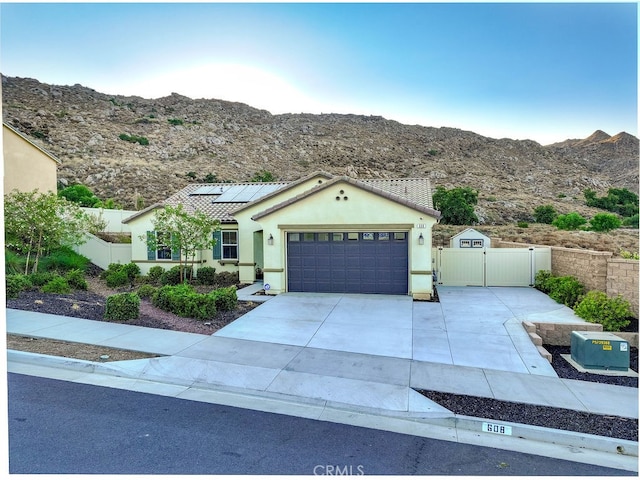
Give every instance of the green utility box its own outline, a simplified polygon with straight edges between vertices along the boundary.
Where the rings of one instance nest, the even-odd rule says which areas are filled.
[[[620,371],[627,371],[630,364],[630,358],[629,345],[627,341],[611,333],[605,332],[581,331],[573,331],[571,335],[571,358],[585,369],[613,370]]]

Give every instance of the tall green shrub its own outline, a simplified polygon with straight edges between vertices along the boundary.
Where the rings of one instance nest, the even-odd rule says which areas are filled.
[[[67,294],[71,292],[71,287],[68,282],[66,278],[60,276],[56,276],[42,287],[41,286],[41,291],[44,293]]]
[[[125,321],[138,318],[139,314],[140,299],[136,293],[119,293],[107,297],[105,309],[104,318],[108,320],[121,321]]]
[[[605,331],[618,331],[622,328],[626,327],[630,322],[631,311],[629,302],[619,296],[611,298],[607,296],[604,292],[594,290],[588,292],[576,307],[575,310],[576,315],[590,323],[600,323]]]
[[[5,280],[6,286],[6,298],[18,298],[20,292],[30,289],[32,286],[28,276],[21,274],[11,274],[6,276]]]
[[[562,277],[552,277],[547,282],[547,288],[549,288],[548,296],[557,302],[573,308],[580,297],[585,293],[585,286],[572,276],[564,276]]]

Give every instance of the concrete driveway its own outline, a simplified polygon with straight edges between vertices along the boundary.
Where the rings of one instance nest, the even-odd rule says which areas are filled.
[[[445,364],[552,376],[556,375],[548,362],[541,357],[522,326],[522,320],[541,318],[557,321],[579,321],[570,309],[559,304],[535,289],[518,287],[438,287],[439,302],[415,302],[407,296],[295,293],[280,294],[219,331],[214,336],[334,351],[389,357]]]

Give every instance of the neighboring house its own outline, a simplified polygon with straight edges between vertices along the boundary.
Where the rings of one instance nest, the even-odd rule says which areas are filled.
[[[483,248],[491,246],[491,241],[489,237],[472,228],[468,228],[451,237],[450,242],[450,248]]]
[[[156,250],[147,250],[146,235],[157,235],[160,241],[164,232],[153,232],[153,211],[165,205],[183,204],[186,209],[198,209],[221,221],[221,230],[215,233],[217,243],[214,249],[200,252],[197,266],[213,266],[218,271],[238,271],[241,283],[254,283],[258,270],[263,272],[266,293],[273,294],[290,291],[301,292],[368,293],[411,295],[417,299],[430,299],[433,293],[431,264],[431,231],[441,214],[433,208],[429,179],[372,179],[360,180],[318,172],[294,182],[223,184],[191,184],[164,201],[139,212],[124,220],[132,231],[132,258],[145,274],[151,266],[160,265],[169,268],[178,264],[180,253],[161,246]]]
[[[35,144],[25,136],[14,128],[3,122],[3,134],[2,138],[3,148],[4,178],[4,193],[9,193],[13,190],[28,192],[36,189],[43,193],[48,191],[57,192],[57,168],[60,162],[55,156]]]

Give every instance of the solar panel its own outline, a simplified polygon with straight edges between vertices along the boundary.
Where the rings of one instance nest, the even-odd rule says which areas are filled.
[[[233,185],[226,187],[223,193],[213,201],[217,203],[247,203],[258,199],[282,187],[282,185],[266,184],[248,184],[246,185]]]

